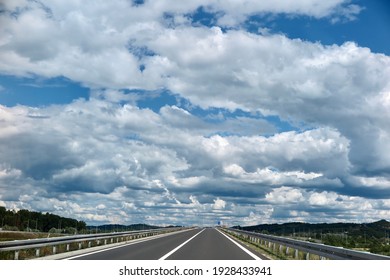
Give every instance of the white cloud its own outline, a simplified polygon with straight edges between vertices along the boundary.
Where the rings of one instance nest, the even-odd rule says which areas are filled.
[[[225,208],[226,206],[226,201],[223,200],[219,198],[215,199],[214,202],[213,209],[216,210],[221,210]]]
[[[229,175],[233,177],[232,180],[236,180],[241,182],[262,183],[267,183],[273,185],[279,185],[288,183],[291,184],[298,184],[304,181],[310,180],[318,178],[322,176],[322,174],[312,172],[308,173],[303,172],[299,171],[289,171],[285,172],[277,170],[267,167],[263,169],[258,168],[255,172],[246,172],[243,168],[236,164],[232,164],[224,167],[224,171],[229,177]]]
[[[211,106],[260,112],[267,115],[278,115],[283,119],[298,123],[303,122],[310,125],[331,127],[337,130],[350,141],[353,152],[350,160],[359,172],[380,172],[389,166],[390,158],[379,151],[386,150],[389,136],[388,129],[389,117],[387,113],[379,115],[373,112],[386,111],[382,102],[379,106],[389,88],[390,60],[387,56],[372,53],[367,49],[358,47],[353,43],[346,43],[341,46],[327,46],[294,40],[290,40],[283,36],[263,36],[250,34],[240,31],[232,31],[224,33],[217,29],[211,30],[204,28],[193,30],[186,28],[177,28],[166,32],[151,43],[154,50],[161,55],[176,63],[177,68],[169,71],[170,75],[166,82],[169,88],[188,98],[194,103],[207,108]]]
[[[354,20],[361,8],[345,0],[255,1],[210,1],[202,0],[180,1],[148,1],[134,8],[129,1],[95,1],[93,5],[86,5],[85,1],[18,1],[2,2],[2,8],[15,11],[13,18],[6,11],[0,17],[0,73],[8,75],[50,77],[62,76],[92,88],[90,100],[78,100],[66,105],[37,108],[0,106],[0,203],[14,207],[28,206],[32,208],[60,212],[69,207],[69,215],[75,214],[90,221],[115,222],[149,221],[162,223],[182,221],[197,222],[194,212],[213,221],[214,217],[237,222],[253,223],[280,220],[305,214],[314,208],[318,216],[306,218],[349,219],[370,220],[387,215],[388,201],[379,199],[389,195],[390,144],[390,58],[370,51],[351,42],[330,46],[290,39],[283,35],[253,34],[240,29],[239,25],[250,16],[259,13],[301,15],[336,20]],[[191,109],[178,105],[162,107],[159,112],[137,107],[136,96],[125,93],[124,89],[160,90],[165,89],[204,109],[215,107],[234,112],[237,108],[248,113],[246,117],[222,117],[216,122],[210,122],[191,113]],[[216,13],[215,21],[235,28],[224,31],[219,27],[191,26],[191,16],[201,6],[208,12]],[[261,118],[250,117],[249,113],[266,116],[277,116],[302,130],[278,133],[277,128]],[[172,13],[174,28],[170,28],[164,13]],[[274,206],[281,203],[283,209]]]
[[[364,10],[364,8],[358,5],[354,4],[350,4],[345,6],[340,6],[336,9],[338,10],[336,13],[336,14],[331,20],[332,23],[336,23],[340,21],[352,21],[357,19],[357,17],[360,13],[360,12]]]
[[[301,191],[299,189],[295,189],[290,187],[283,187],[285,186],[275,189],[271,192],[266,194],[265,199],[266,197],[266,200],[272,203],[283,203],[281,204],[288,203],[297,203],[303,200],[303,196]]]
[[[98,210],[102,210],[106,209],[106,206],[104,204],[101,204],[97,205],[96,209]]]
[[[248,16],[256,14],[266,13],[302,15],[312,16],[318,18],[326,17],[335,14],[348,15],[352,16],[360,12],[358,5],[345,5],[350,1],[340,0],[332,0],[328,1],[314,0],[284,1],[286,0],[270,1],[266,1],[246,0],[242,1],[228,0],[220,1],[198,0],[187,1],[184,3],[173,3],[167,0],[161,1],[147,1],[141,8],[157,11],[164,9],[168,12],[181,14],[191,12],[202,6],[207,11],[224,14],[220,22],[230,26],[238,24],[244,20]]]
[[[174,90],[179,89],[182,78],[176,80],[180,64],[196,63],[200,66],[206,62],[216,62],[225,57],[227,52],[233,51],[217,28],[210,29],[211,33],[187,26],[176,30],[166,29],[162,20],[164,13],[183,14],[191,13],[201,6],[217,11],[221,11],[235,20],[242,19],[251,14],[264,12],[300,14],[321,17],[329,15],[345,4],[344,0],[322,1],[317,0],[307,1],[261,1],[245,1],[245,4],[232,1],[215,2],[205,1],[188,1],[181,3],[148,1],[137,7],[131,7],[129,1],[95,1],[93,6],[75,0],[65,4],[59,1],[41,2],[21,1],[16,5],[5,5],[6,9],[12,10],[25,5],[28,9],[19,8],[18,20],[5,16],[1,17],[2,25],[7,27],[2,30],[2,38],[6,38],[0,49],[1,64],[0,71],[9,74],[26,75],[33,73],[47,77],[64,76],[94,87],[135,88],[153,89],[169,85]],[[140,60],[127,49],[129,42],[140,48],[146,48],[156,52],[157,56],[145,57]],[[238,77],[246,72],[257,74],[251,69],[243,68],[244,73],[237,73]],[[141,74],[140,65],[146,65],[145,69]],[[177,52],[168,53],[168,49],[174,48]],[[191,52],[187,52],[189,46],[194,47]],[[204,56],[208,52],[213,56]],[[216,56],[216,49],[220,54]],[[246,59],[241,62],[247,63]],[[188,73],[183,71],[184,76]]]
[[[247,137],[238,137],[234,136],[228,137],[215,136],[203,140],[203,145],[206,151],[212,154],[224,163],[226,173],[231,173],[235,176],[241,175],[247,178],[264,177],[271,179],[274,175],[278,176],[282,174],[292,178],[303,179],[308,176],[319,177],[323,172],[331,176],[336,176],[345,172],[348,167],[348,141],[344,138],[335,130],[325,129],[312,130],[301,133],[293,132],[280,133],[270,137],[255,136]],[[305,175],[302,173],[287,173],[290,172],[298,172],[299,168],[305,170]],[[275,172],[268,168],[271,166],[280,170]],[[253,171],[244,173],[244,170],[256,170],[257,175]],[[321,157],[321,161],[317,160]]]
[[[318,206],[331,206],[335,203],[338,196],[338,195],[334,193],[323,192],[321,193],[312,193],[309,198],[309,202],[311,205]]]
[[[366,220],[371,221],[381,219],[386,219],[386,215],[388,206],[388,199],[367,199],[355,196],[340,195],[332,191],[310,191],[303,189],[288,187],[283,187],[276,189],[266,195],[265,199],[275,204],[275,208],[279,210],[273,212],[273,219],[292,219],[298,221],[303,221],[320,222],[324,220],[331,222],[349,221],[356,222],[360,222]],[[313,217],[313,208],[316,214]],[[300,203],[296,203],[298,199]]]
[[[390,187],[390,181],[388,178],[382,177],[362,177],[358,176],[358,177],[353,178],[359,182],[356,183],[364,187],[375,187],[389,189]]]
[[[250,211],[248,215],[247,216],[240,219],[241,223],[237,223],[242,226],[253,225],[268,223],[271,219],[272,221],[273,208],[269,206],[265,206],[267,207],[260,207],[257,209],[253,209],[253,211]]]
[[[284,220],[289,211],[309,211],[310,207],[322,207],[324,212],[337,209],[357,212],[365,205],[367,219],[372,219],[386,204],[348,194],[340,195],[333,191],[319,191],[315,189],[331,187],[335,190],[342,188],[344,184],[333,180],[338,177],[351,179],[352,187],[365,182],[365,187],[378,192],[379,182],[383,183],[381,191],[388,190],[386,177],[353,177],[348,174],[348,141],[336,131],[328,128],[316,129],[303,132],[287,132],[268,137],[256,135],[232,136],[205,136],[216,128],[213,123],[203,123],[201,127],[183,129],[181,123],[176,121],[177,114],[166,114],[165,109],[157,113],[128,104],[120,105],[103,95],[99,95],[88,100],[78,100],[66,105],[35,108],[20,106],[9,108],[1,107],[1,116],[4,125],[0,129],[0,151],[2,155],[2,163],[0,175],[0,199],[9,207],[28,208],[76,216],[94,223],[116,221],[130,222],[141,221],[147,213],[160,213],[153,221],[164,223],[187,220],[195,225],[197,217],[192,218],[194,211],[207,223],[216,219],[238,223],[254,221],[267,214],[266,221]],[[178,113],[195,123],[201,123],[200,119],[183,109],[173,108],[173,112]],[[287,206],[282,218],[278,207],[271,211],[268,204]],[[10,131],[10,127],[19,128]],[[30,116],[46,116],[40,118]]]
[[[13,177],[18,177],[22,175],[22,172],[20,170],[14,169],[7,169],[8,168],[1,170],[0,168],[0,179],[2,179],[11,177],[15,178]]]
[[[301,211],[291,210],[289,213],[289,215],[295,220],[293,221],[301,222],[305,222],[306,220],[310,215],[311,214],[305,211]]]

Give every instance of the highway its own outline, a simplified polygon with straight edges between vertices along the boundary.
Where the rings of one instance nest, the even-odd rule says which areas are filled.
[[[244,260],[265,259],[264,257],[255,252],[250,250],[244,245],[239,243],[219,230],[214,228],[198,228],[166,235],[156,238],[141,240],[124,245],[112,248],[69,258],[67,259],[82,260]]]

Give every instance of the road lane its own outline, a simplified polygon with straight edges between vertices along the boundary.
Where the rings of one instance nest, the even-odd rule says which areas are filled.
[[[70,258],[68,259],[83,260],[173,260],[251,260],[264,258],[257,253],[249,250],[232,239],[225,234],[213,228],[209,228],[203,229],[197,228],[164,236],[146,240],[139,240],[129,244],[86,254]]]
[[[252,260],[256,258],[260,259],[256,253],[254,258],[238,246],[237,245],[215,229],[211,228],[208,228],[202,232],[168,257],[167,260]]]
[[[71,258],[77,260],[157,260],[167,253],[175,248],[202,230],[200,229],[194,229],[189,231],[181,232],[146,241],[142,242],[135,243],[108,250],[95,252],[87,255]]]
[[[164,260],[166,259],[171,255],[182,247],[193,239],[204,231],[206,229],[203,229],[203,230],[199,232],[193,236],[189,239],[184,242],[172,250],[170,251],[158,260]]]

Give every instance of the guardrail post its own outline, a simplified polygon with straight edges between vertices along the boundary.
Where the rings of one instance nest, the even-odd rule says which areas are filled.
[[[306,260],[309,260],[310,258],[310,254],[308,253],[306,253]]]
[[[286,247],[286,255],[290,254],[289,253],[289,247]]]
[[[53,254],[56,254],[57,249],[56,246],[53,246]]]
[[[36,251],[36,255],[35,253],[36,257],[38,257],[40,256],[40,248],[37,248]]]
[[[298,256],[299,252],[297,248],[295,251],[294,257],[295,255],[295,259],[298,259]]]
[[[66,244],[66,251],[69,251],[70,249],[70,244]]]
[[[92,247],[91,246],[91,241],[89,241],[88,244],[88,248]]]
[[[14,260],[18,260],[19,258],[19,251],[15,251]]]
[[[81,249],[82,245],[82,243],[80,242],[78,243],[79,251]]]
[[[104,245],[108,244],[107,243],[107,239],[104,239]]]

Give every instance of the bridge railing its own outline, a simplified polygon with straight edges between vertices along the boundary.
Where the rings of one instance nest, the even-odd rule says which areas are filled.
[[[92,234],[88,234],[68,236],[47,238],[42,238],[26,240],[20,240],[0,242],[0,259],[10,259],[10,254],[14,254],[11,259],[17,260],[21,258],[26,259],[38,258],[39,257],[89,248],[97,246],[113,244],[123,242],[127,242],[131,240],[180,230],[185,228],[165,228],[149,230],[108,233]]]
[[[257,244],[266,246],[274,251],[284,252],[288,254],[292,250],[294,250],[294,257],[297,258],[300,251],[306,253],[306,259],[309,259],[310,254],[318,255],[321,259],[344,260],[390,260],[389,256],[374,254],[367,252],[357,251],[349,249],[321,244],[311,242],[276,236],[275,236],[229,228],[224,230],[232,234]]]

